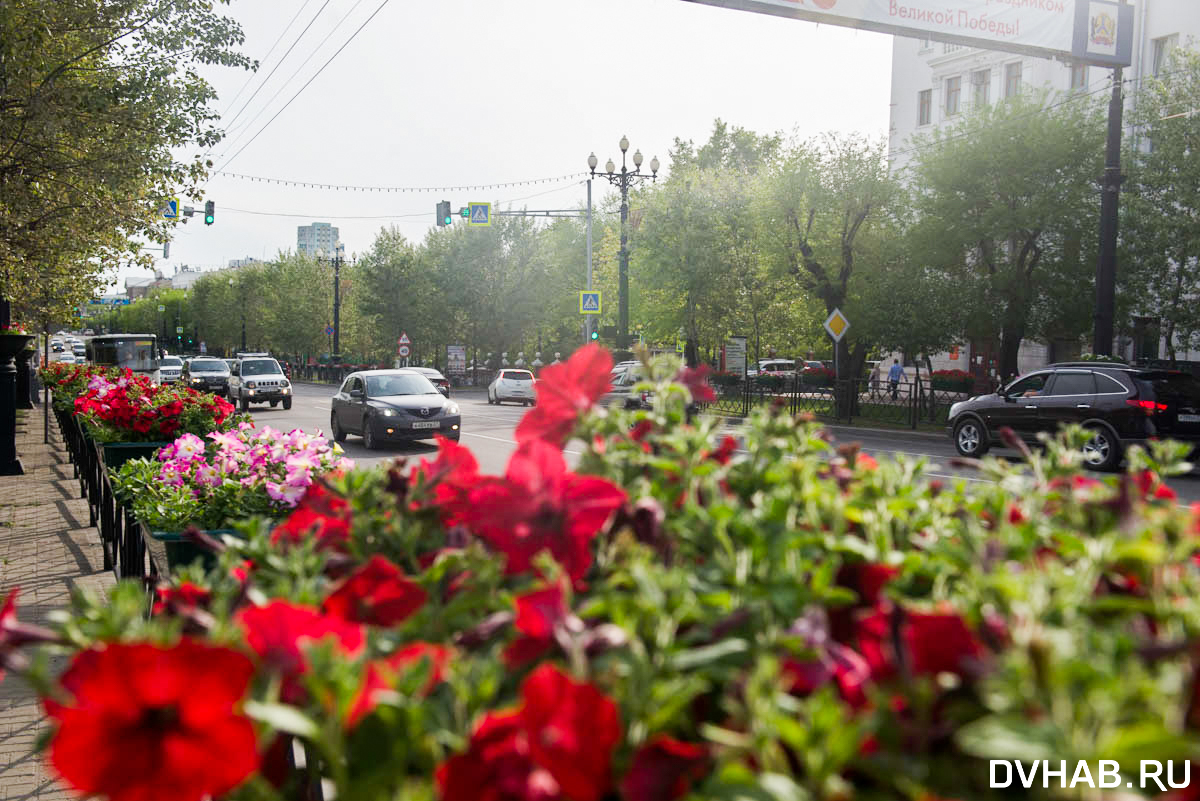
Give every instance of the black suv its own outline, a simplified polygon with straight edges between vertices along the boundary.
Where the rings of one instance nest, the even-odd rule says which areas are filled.
[[[1171,439],[1200,445],[1200,380],[1187,373],[1106,363],[1082,362],[1051,365],[1017,379],[996,393],[976,397],[951,405],[947,429],[960,455],[978,458],[999,441],[998,430],[1007,426],[1025,441],[1034,442],[1039,432],[1053,433],[1063,424],[1078,423],[1095,432],[1084,448],[1086,466],[1100,470],[1114,469],[1120,462],[1124,446],[1151,438]]]
[[[214,357],[200,356],[185,361],[181,381],[185,386],[223,396],[227,396],[230,374],[230,370],[224,359]]]

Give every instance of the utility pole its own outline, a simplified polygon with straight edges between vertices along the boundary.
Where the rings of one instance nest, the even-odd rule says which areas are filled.
[[[587,181],[587,207],[586,230],[587,265],[586,288],[589,292],[593,288],[592,235],[592,181],[590,177]],[[584,344],[590,343],[592,328],[596,324],[591,316],[585,316]]]

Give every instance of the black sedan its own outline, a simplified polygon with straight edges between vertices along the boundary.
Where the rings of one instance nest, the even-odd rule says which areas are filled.
[[[374,449],[385,443],[433,438],[437,433],[457,442],[460,437],[460,412],[457,404],[442,395],[424,375],[409,369],[360,371],[349,375],[331,401],[331,434],[336,441],[343,442],[348,434],[362,435],[366,449]]]

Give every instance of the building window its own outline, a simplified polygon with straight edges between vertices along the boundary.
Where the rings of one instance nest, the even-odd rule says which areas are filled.
[[[1158,76],[1165,67],[1169,59],[1171,51],[1174,49],[1177,41],[1177,34],[1159,38],[1152,40],[1152,71],[1153,75]]]
[[[929,125],[932,121],[931,113],[932,109],[932,90],[928,89],[919,92],[918,99],[918,126]]]
[[[959,113],[960,107],[961,85],[961,76],[956,76],[951,78],[947,78],[945,82],[945,115],[950,116]]]
[[[925,52],[932,49],[932,40],[928,37],[922,37],[920,41],[919,48],[919,52]]]
[[[1071,91],[1077,91],[1086,89],[1088,84],[1088,66],[1085,64],[1073,64],[1071,68],[1070,87]]]
[[[1017,62],[1006,65],[1005,70],[1005,99],[1015,97],[1021,92],[1022,66],[1021,62]]]
[[[990,91],[991,73],[990,69],[976,71],[971,74],[972,92],[972,101],[974,107],[982,107],[988,105],[990,101]]]

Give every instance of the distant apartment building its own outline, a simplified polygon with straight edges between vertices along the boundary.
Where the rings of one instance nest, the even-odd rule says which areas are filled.
[[[318,249],[327,254],[332,253],[339,240],[339,229],[328,223],[316,222],[306,226],[297,226],[297,252],[316,258]]]
[[[914,137],[950,123],[973,108],[1001,101],[1029,89],[1047,89],[1057,93],[1092,92],[1106,98],[1112,73],[1110,69],[937,42],[929,39],[894,37],[893,44],[889,149],[889,164],[894,174],[900,172],[912,161]],[[1160,74],[1175,46],[1196,46],[1200,39],[1200,3],[1175,0],[1142,0],[1136,7],[1132,65],[1124,71],[1128,112],[1136,100],[1135,91],[1146,77]],[[998,346],[975,342],[933,359],[935,369],[961,369],[981,375],[990,375],[990,365],[998,356]],[[1040,343],[1025,341],[1017,358],[1021,372],[1078,355],[1078,343]],[[1127,358],[1159,356],[1153,346],[1154,337],[1139,333],[1129,340],[1116,343]],[[1128,143],[1135,137],[1127,112],[1125,137]],[[1157,329],[1155,321],[1146,321],[1147,331]],[[1186,354],[1181,358],[1196,359],[1198,354]]]

